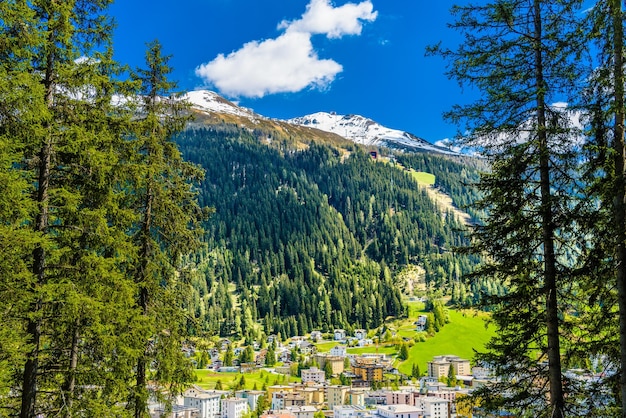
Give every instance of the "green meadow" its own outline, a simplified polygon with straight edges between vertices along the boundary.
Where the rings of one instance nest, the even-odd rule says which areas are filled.
[[[437,355],[456,355],[472,361],[475,350],[482,350],[489,339],[495,334],[494,326],[486,327],[487,313],[471,310],[464,310],[458,311],[449,309],[449,322],[433,337],[429,338],[424,342],[416,342],[409,350],[409,359],[399,364],[398,369],[405,374],[410,375],[414,363],[418,364],[422,373],[426,371],[427,362]],[[400,335],[406,336],[406,330],[401,330]]]
[[[396,354],[397,352],[395,345],[391,345],[382,343],[378,347],[374,346],[359,347],[349,348],[346,350],[348,354],[355,354],[357,355],[362,354],[373,353],[390,355],[391,356]]]
[[[425,172],[419,172],[411,170],[410,169],[411,174],[413,177],[419,184],[431,186],[435,184],[435,175]]]
[[[236,389],[243,376],[245,383],[243,388],[250,389],[262,390],[264,386],[278,385],[282,385],[301,380],[296,377],[279,374],[263,369],[248,373],[230,372],[216,372],[212,370],[204,369],[195,370],[197,380],[195,384],[205,389],[215,389],[218,381],[221,382],[223,390],[231,390]]]
[[[339,344],[335,341],[323,341],[325,342],[316,343],[315,345],[317,348],[318,352],[328,352],[334,347]]]
[[[449,322],[437,333],[432,337],[428,337],[425,342],[415,342],[409,350],[409,359],[403,362],[396,363],[401,372],[410,375],[414,363],[418,364],[422,373],[425,373],[427,362],[437,355],[455,355],[472,360],[474,355],[474,350],[482,350],[487,342],[495,333],[494,326],[486,327],[486,321],[488,314],[479,311],[467,309],[463,310],[448,309]],[[387,324],[398,336],[412,340],[418,333],[414,324],[420,314],[424,314],[424,304],[420,302],[407,302],[409,317],[404,319],[392,321]],[[398,353],[396,344],[384,342],[377,346],[357,347],[347,348],[347,353],[352,354],[379,353],[394,356]],[[318,352],[327,352],[338,343],[332,341],[317,344]]]

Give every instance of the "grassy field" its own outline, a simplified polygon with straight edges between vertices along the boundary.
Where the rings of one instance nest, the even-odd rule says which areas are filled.
[[[394,345],[389,345],[381,344],[378,349],[374,346],[360,347],[348,348],[347,351],[348,354],[359,354],[374,353],[390,355],[391,356],[396,354],[397,350]]]
[[[415,180],[419,183],[425,185],[429,185],[431,186],[435,184],[435,176],[432,174],[425,172],[420,172],[412,171],[411,169],[411,173]]]
[[[421,371],[426,372],[426,363],[437,355],[453,354],[471,360],[474,354],[474,349],[482,349],[485,344],[494,333],[493,327],[485,328],[485,321],[487,314],[472,310],[464,310],[460,311],[449,309],[448,313],[450,321],[433,337],[427,338],[426,342],[415,343],[409,350],[409,359],[403,363],[399,363],[398,368],[406,374],[410,374],[413,364],[418,363]],[[392,322],[388,325],[400,336],[412,339],[417,334],[414,323],[419,315],[423,314],[424,303],[415,301],[407,301],[409,318]],[[352,354],[379,353],[394,356],[398,353],[394,345],[382,343],[378,348],[374,346],[348,348],[347,353]],[[327,352],[338,343],[333,341],[316,344],[319,352]]]
[[[436,335],[425,342],[416,343],[409,351],[409,359],[399,365],[399,371],[410,375],[413,363],[418,364],[422,373],[426,372],[426,365],[434,356],[450,354],[459,356],[466,359],[472,360],[475,350],[483,349],[485,344],[495,332],[493,327],[485,328],[485,322],[486,314],[469,310],[459,311],[449,310],[450,322],[443,327]],[[405,333],[401,328],[401,335]]]
[[[339,344],[338,342],[334,341],[327,341],[323,342],[314,344],[317,348],[318,352],[323,353],[328,352],[337,345]]]
[[[201,387],[207,389],[214,389],[218,381],[221,381],[223,390],[231,390],[238,384],[243,376],[245,381],[245,389],[255,389],[260,390],[265,386],[288,384],[290,382],[295,382],[301,380],[295,377],[274,373],[267,370],[259,370],[250,373],[228,372],[215,372],[211,370],[203,369],[195,370],[197,379],[196,384]]]

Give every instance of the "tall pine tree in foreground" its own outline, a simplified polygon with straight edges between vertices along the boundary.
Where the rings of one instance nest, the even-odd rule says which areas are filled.
[[[183,357],[181,346],[184,327],[183,303],[188,287],[182,265],[183,256],[199,248],[202,231],[200,224],[207,212],[199,207],[193,183],[202,179],[203,173],[200,168],[183,160],[173,137],[183,129],[188,119],[188,104],[171,92],[176,85],[167,79],[172,70],[168,65],[169,57],[162,55],[160,42],[154,41],[148,45],[146,56],[147,68],[138,70],[132,77],[139,83],[141,99],[130,142],[132,148],[129,178],[134,195],[130,203],[139,216],[132,237],[138,251],[132,272],[138,290],[137,305],[142,313],[145,330],[141,338],[144,345],[143,353],[137,361],[135,391],[131,401],[136,418],[147,417],[148,384],[153,385],[157,398],[170,403],[193,379],[191,364]]]
[[[497,280],[509,288],[508,295],[491,297],[488,302],[494,310],[493,320],[498,329],[497,334],[488,344],[488,352],[478,354],[478,360],[492,366],[500,378],[498,382],[475,392],[483,408],[491,411],[506,410],[537,417],[564,417],[570,406],[565,392],[561,351],[567,343],[565,306],[569,306],[567,290],[572,289],[579,233],[577,229],[575,208],[580,194],[575,178],[577,167],[575,133],[570,125],[568,112],[549,104],[564,99],[579,79],[579,70],[575,64],[580,53],[577,17],[580,1],[510,0],[453,7],[456,20],[451,26],[462,33],[464,40],[456,51],[434,47],[431,52],[439,53],[450,62],[449,76],[478,90],[481,96],[472,104],[455,106],[447,115],[453,122],[466,122],[468,144],[481,150],[492,164],[492,171],[482,176],[478,186],[484,194],[480,204],[487,214],[483,224],[475,228],[470,252],[487,255],[487,260],[475,274]]]
[[[181,352],[183,294],[188,274],[179,257],[198,247],[201,230],[197,225],[206,213],[198,208],[192,183],[203,174],[196,167],[183,162],[171,137],[184,126],[183,107],[165,91],[172,87],[166,80],[168,70],[158,44],[151,45],[148,63],[150,68],[129,82],[119,82],[120,67],[111,58],[111,22],[104,12],[110,0],[79,0],[63,1],[39,0],[0,2],[0,221],[0,296],[3,318],[0,328],[0,414],[8,416],[109,417],[146,416],[147,384],[154,384],[158,394],[176,395],[190,379],[189,367]],[[141,92],[145,101],[137,108],[113,99],[118,95],[133,97]]]
[[[597,337],[591,343],[579,348],[595,354],[598,364],[606,373],[600,383],[614,389],[614,402],[606,404],[608,414],[626,418],[626,311],[626,152],[624,125],[626,112],[624,97],[625,92],[624,53],[624,12],[621,0],[602,0],[595,3],[588,13],[590,39],[595,43],[598,63],[589,78],[589,84],[585,91],[586,102],[584,107],[590,129],[587,151],[588,167],[587,174],[591,199],[599,203],[597,210],[588,217],[594,241],[589,248],[589,265],[596,269],[586,289],[589,299],[597,302],[595,308],[591,303],[581,320],[581,329]],[[621,411],[613,414],[611,407]],[[611,372],[620,369],[618,374]],[[597,323],[596,327],[588,326]]]
[[[114,68],[110,59],[110,23],[103,11],[110,1],[43,1],[3,3],[2,30],[11,36],[3,37],[2,65],[11,88],[2,98],[2,107],[11,117],[2,121],[9,156],[18,157],[8,169],[17,181],[8,189],[22,188],[14,204],[14,212],[24,218],[10,233],[14,253],[22,257],[5,276],[17,281],[12,289],[2,287],[3,298],[13,293],[16,299],[9,317],[15,326],[17,339],[27,351],[14,365],[13,390],[0,401],[10,414],[28,418],[38,415],[73,416],[77,409],[95,415],[115,415],[113,406],[121,399],[111,395],[110,376],[102,376],[103,372],[114,370],[118,359],[112,359],[112,336],[123,339],[131,321],[123,323],[131,309],[132,288],[120,273],[117,261],[127,236],[116,221],[120,213],[114,188],[121,117],[110,105],[115,84],[112,80]],[[24,266],[28,266],[30,274],[25,274]]]
[[[3,320],[0,324],[0,401],[0,409],[6,409],[16,416],[18,409],[13,398],[16,386],[14,375],[19,374],[19,364],[23,364],[25,355],[29,348],[26,342],[28,337],[22,325],[29,308],[30,290],[22,284],[31,280],[29,260],[38,235],[31,227],[25,227],[31,220],[37,206],[30,197],[29,169],[22,165],[24,158],[24,144],[29,136],[33,134],[45,107],[41,101],[32,100],[33,95],[42,95],[43,89],[33,70],[34,47],[40,40],[40,34],[32,29],[36,27],[36,18],[32,10],[25,4],[13,2],[1,2],[0,7],[0,89],[2,93],[0,99],[0,184],[0,299],[2,303],[0,310]]]

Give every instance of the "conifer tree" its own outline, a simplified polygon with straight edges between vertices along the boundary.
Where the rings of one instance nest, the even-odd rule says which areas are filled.
[[[333,376],[333,372],[331,363],[330,361],[326,361],[324,365],[324,366],[323,370],[325,374],[325,378],[328,380]]]
[[[595,267],[585,288],[588,308],[581,317],[580,329],[590,336],[588,343],[578,347],[581,352],[592,353],[597,356],[606,356],[621,365],[621,372],[615,376],[609,376],[601,383],[615,389],[614,406],[621,410],[621,416],[626,417],[626,300],[626,193],[625,118],[624,27],[624,12],[622,2],[618,0],[603,0],[595,3],[589,14],[589,38],[597,47],[599,64],[590,75],[583,106],[590,125],[587,180],[589,184],[590,200],[599,202],[598,207],[593,207],[588,217],[595,243],[587,255],[589,265]],[[611,414],[606,409],[603,414]],[[614,313],[617,307],[617,318]]]
[[[275,346],[273,342],[268,348],[266,353],[265,364],[270,367],[274,366],[276,362]]]
[[[229,344],[224,355],[224,359],[223,361],[225,366],[232,366],[233,364],[233,350],[231,345]]]
[[[24,363],[27,348],[26,335],[22,330],[24,317],[30,308],[31,292],[22,284],[32,280],[28,262],[37,234],[30,228],[25,228],[36,208],[33,200],[28,197],[31,191],[28,176],[30,171],[21,164],[24,158],[24,144],[39,122],[45,107],[41,101],[31,100],[34,95],[42,96],[43,89],[33,71],[34,48],[41,40],[41,34],[28,29],[35,27],[36,17],[33,11],[25,4],[17,2],[1,2],[0,15],[4,17],[0,23],[0,89],[3,93],[0,102],[0,188],[0,273],[0,298],[5,304],[1,311],[3,320],[0,324],[0,400],[3,409],[9,407],[9,395],[16,386],[12,375],[20,373],[15,365]]]
[[[11,291],[16,298],[6,323],[26,332],[14,334],[15,342],[28,352],[14,359],[10,393],[0,398],[3,409],[12,415],[31,418],[37,414],[71,416],[78,409],[102,416],[118,415],[115,408],[99,408],[104,402],[111,406],[120,401],[117,377],[112,376],[120,365],[110,354],[115,343],[112,334],[122,342],[129,322],[117,328],[132,312],[128,297],[133,293],[121,274],[117,255],[124,252],[125,234],[118,220],[123,219],[114,188],[121,132],[125,115],[111,108],[111,97],[117,88],[113,78],[117,67],[110,58],[110,22],[103,12],[109,0],[58,2],[54,1],[4,2],[0,5],[2,38],[0,52],[3,91],[1,108],[3,121],[0,136],[7,146],[0,153],[3,165],[1,178],[6,173],[12,182],[5,196],[14,197],[12,213],[3,210],[3,227],[11,226],[6,235],[14,249],[1,258],[13,263],[2,279],[16,280]],[[101,393],[85,390],[87,384],[104,388]],[[90,404],[89,408],[73,403],[77,399]],[[8,296],[6,282],[0,286],[4,297]],[[6,354],[20,353],[7,346]],[[104,370],[111,372],[106,378],[101,375]],[[81,385],[84,393],[76,393]]]
[[[181,348],[184,319],[183,301],[188,288],[181,258],[199,248],[202,231],[200,223],[208,213],[198,206],[194,185],[204,174],[198,167],[183,160],[174,139],[176,134],[184,128],[189,116],[187,112],[189,105],[172,92],[177,85],[167,79],[172,70],[168,65],[169,57],[162,55],[160,42],[154,41],[148,44],[145,69],[138,69],[133,75],[141,95],[141,101],[129,144],[131,148],[129,163],[136,169],[129,173],[129,182],[134,192],[131,206],[140,216],[132,232],[134,242],[138,250],[132,275],[138,288],[137,306],[142,313],[145,329],[142,336],[144,349],[137,362],[135,392],[132,399],[135,418],[147,416],[148,380],[155,384],[157,398],[166,396],[165,402],[170,402],[192,379],[190,363],[184,359]]]
[[[418,379],[420,378],[421,374],[420,370],[419,365],[418,363],[414,363],[412,366],[412,377]]]
[[[457,382],[455,372],[455,370],[452,364],[450,364],[446,380],[446,383],[448,387],[453,387],[455,386]]]
[[[400,347],[400,352],[399,350],[398,358],[403,361],[408,359],[409,355],[408,346],[406,343],[402,343]]]
[[[575,141],[568,114],[549,104],[564,99],[580,77],[577,59],[582,52],[576,19],[580,1],[513,0],[488,2],[480,5],[457,6],[452,10],[457,20],[450,25],[462,33],[464,40],[457,50],[431,49],[448,59],[450,76],[477,89],[481,96],[472,104],[455,106],[447,115],[454,122],[466,122],[468,143],[478,148],[490,159],[492,171],[482,177],[477,187],[485,194],[479,205],[489,213],[483,224],[474,229],[474,244],[469,251],[489,257],[475,275],[498,280],[511,290],[507,295],[490,297],[490,302],[495,309],[493,317],[499,331],[488,345],[489,351],[477,357],[493,367],[502,378],[499,383],[477,392],[485,408],[492,410],[507,408],[536,416],[563,417],[566,410],[560,349],[564,343],[563,298],[573,266],[569,244],[576,244],[573,209],[580,192],[571,175],[577,168]]]

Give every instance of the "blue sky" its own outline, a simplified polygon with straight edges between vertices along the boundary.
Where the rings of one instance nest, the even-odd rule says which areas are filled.
[[[340,114],[360,114],[391,128],[406,130],[431,142],[454,136],[456,127],[442,120],[442,113],[455,104],[470,100],[457,83],[445,78],[445,63],[439,57],[425,57],[425,46],[443,41],[446,46],[454,46],[456,33],[445,26],[451,19],[449,11],[454,1],[450,0],[261,0],[117,0],[109,10],[117,24],[114,41],[116,59],[133,67],[142,66],[146,42],[157,39],[163,44],[164,52],[173,55],[170,63],[175,69],[173,77],[184,91],[207,88],[265,116],[284,119],[322,111],[334,111]]]

